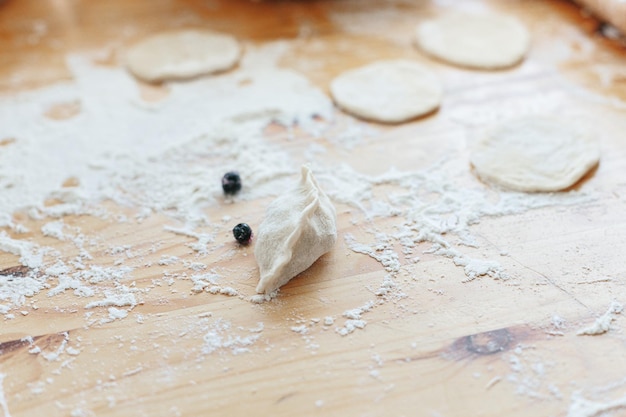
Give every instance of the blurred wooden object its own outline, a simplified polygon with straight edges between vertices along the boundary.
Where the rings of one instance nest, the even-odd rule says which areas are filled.
[[[579,3],[587,8],[602,19],[608,22],[617,28],[621,32],[624,37],[626,37],[626,2],[622,0],[577,0]]]

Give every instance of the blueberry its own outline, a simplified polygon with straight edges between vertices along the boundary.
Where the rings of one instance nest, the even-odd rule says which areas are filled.
[[[236,194],[241,189],[242,185],[241,179],[238,172],[234,171],[230,171],[225,174],[222,179],[222,187],[225,194]]]
[[[241,223],[236,225],[233,229],[233,235],[236,240],[241,244],[248,244],[252,236],[252,230],[248,224],[244,223]]]

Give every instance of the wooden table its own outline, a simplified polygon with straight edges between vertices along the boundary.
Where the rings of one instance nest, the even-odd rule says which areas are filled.
[[[449,259],[427,254],[428,244],[417,246],[420,262],[411,263],[401,255],[402,268],[393,276],[398,287],[387,296],[373,295],[388,273],[374,258],[352,251],[345,235],[373,242],[372,230],[391,231],[399,218],[366,219],[338,203],[339,240],[334,250],[282,289],[280,298],[258,306],[249,302],[258,278],[252,248],[228,243],[198,260],[221,270],[241,296],[190,292],[189,280],[165,280],[163,272],[184,273],[183,264],[159,265],[162,254],[192,261],[199,258],[189,250],[187,237],[164,232],[167,216],[154,214],[141,223],[122,223],[90,216],[65,216],[64,222],[105,243],[94,250],[94,262],[110,267],[115,259],[106,248],[128,244],[141,256],[133,273],[132,286],[149,289],[126,319],[100,323],[107,309],[92,309],[94,316],[86,318],[85,302],[70,294],[47,297],[43,291],[33,297],[1,323],[0,370],[5,401],[4,416],[122,416],[283,415],[577,416],[626,415],[626,342],[623,317],[617,313],[607,334],[580,337],[576,331],[589,325],[615,301],[625,303],[626,184],[622,178],[626,163],[626,54],[623,46],[596,33],[600,23],[565,1],[529,1],[485,2],[489,7],[518,16],[533,33],[533,46],[524,66],[496,73],[455,69],[421,56],[407,35],[419,17],[436,14],[443,7],[431,2],[324,1],[288,2],[252,2],[240,0],[116,1],[8,0],[0,6],[0,92],[11,94],[71,78],[64,64],[65,53],[100,50],[102,65],[122,65],[119,52],[132,40],[162,28],[203,25],[232,33],[250,45],[287,37],[290,46],[280,65],[300,71],[325,92],[332,77],[344,70],[379,58],[406,57],[429,63],[449,79],[443,108],[428,118],[399,126],[370,125],[385,142],[384,155],[375,141],[347,153],[339,149],[328,158],[344,159],[365,172],[378,175],[393,164],[400,169],[425,168],[452,149],[466,153],[461,130],[485,124],[488,109],[523,109],[537,104],[536,96],[543,93],[555,100],[548,112],[571,107],[592,122],[603,151],[601,166],[575,187],[591,199],[571,206],[550,206],[499,217],[485,217],[470,229],[480,247],[462,249],[479,257],[498,258],[510,278],[479,277],[467,283],[463,271]],[[70,243],[43,236],[39,229],[45,222],[16,212],[15,217],[32,231],[19,238],[30,239],[71,256],[76,250]],[[370,305],[371,309],[361,315],[368,325],[343,337],[334,329],[344,324],[344,311]],[[250,201],[228,210],[233,217],[259,222],[267,202]],[[307,143],[287,141],[278,126],[266,132],[294,155],[302,155]],[[233,344],[211,350],[210,336],[233,337]],[[18,267],[17,256],[0,252],[0,268]],[[104,204],[110,212],[132,216],[133,209]],[[230,225],[220,224],[216,234],[226,241]],[[144,86],[148,98],[160,95],[158,87]],[[227,209],[222,205],[209,209],[217,217]],[[162,242],[156,251],[149,251],[153,242]],[[448,123],[453,115],[461,125]]]

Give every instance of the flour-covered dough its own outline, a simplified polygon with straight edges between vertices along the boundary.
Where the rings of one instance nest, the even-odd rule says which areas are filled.
[[[300,183],[293,189],[281,195],[269,205],[265,218],[258,229],[254,252],[260,271],[260,280],[256,288],[256,292],[270,295],[291,279],[308,268],[321,256],[331,250],[336,241],[337,235],[335,209],[327,195],[321,190],[310,169],[304,165]]]
[[[332,81],[330,88],[333,97],[337,105],[353,115],[366,119],[389,123],[399,123],[426,114],[436,109],[440,104],[442,97],[442,85],[432,71],[420,64],[409,60],[380,61],[342,73]]]
[[[570,123],[544,117],[526,117],[504,123],[486,134],[470,146],[471,154],[470,159],[479,177],[487,182],[494,183],[509,189],[528,192],[545,192],[563,190],[573,185],[598,163],[600,154],[598,145],[586,134],[575,128]]]
[[[241,53],[238,41],[232,36],[212,31],[196,29],[185,29],[164,32],[156,34],[142,40],[130,47],[127,53],[127,66],[132,73],[139,78],[151,82],[155,82],[173,79],[183,79],[226,70],[234,66],[238,61]]]
[[[506,15],[494,14],[475,15],[471,14],[451,14],[421,23],[416,29],[416,41],[418,46],[427,53],[446,62],[466,67],[486,69],[495,69],[509,67],[521,61],[529,48],[530,38],[528,31],[517,19]]]

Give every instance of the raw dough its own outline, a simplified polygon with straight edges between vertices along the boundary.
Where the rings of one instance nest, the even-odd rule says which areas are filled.
[[[301,180],[297,187],[279,197],[269,205],[265,218],[259,227],[255,245],[255,255],[260,271],[260,280],[255,290],[259,293],[270,295],[291,279],[308,268],[322,255],[332,249],[337,237],[335,210],[329,198],[320,188],[309,168],[303,165]]]
[[[240,45],[233,36],[206,30],[188,29],[157,33],[131,46],[127,53],[127,66],[134,75],[146,81],[155,82],[173,79],[183,79],[226,70],[232,67],[238,62],[240,55]]]
[[[427,68],[415,62],[404,60],[389,60],[376,62],[362,67],[344,72],[333,80],[330,87],[332,95],[337,104],[348,112],[363,118],[381,122],[395,123],[405,121],[428,113],[436,109],[440,104],[442,96],[442,87],[436,76]]]
[[[416,36],[417,45],[427,53],[449,63],[467,67],[487,69],[495,69],[508,67],[520,62],[528,50],[530,41],[528,31],[517,19],[508,16],[495,14],[483,15],[461,14],[450,14],[422,23],[417,27]]]
[[[494,129],[472,145],[470,159],[478,176],[487,182],[494,183],[513,190],[530,192],[563,190],[573,185],[598,163],[600,154],[597,144],[591,141],[586,135],[572,127],[570,123],[560,122],[554,119],[539,117],[527,117],[507,122]]]

